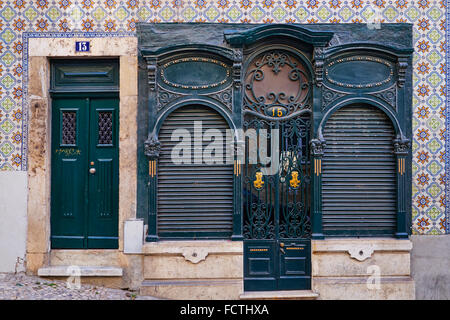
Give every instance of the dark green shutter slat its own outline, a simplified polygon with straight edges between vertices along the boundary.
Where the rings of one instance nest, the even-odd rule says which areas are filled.
[[[209,108],[200,106],[190,106],[181,108],[171,113],[166,119],[159,133],[159,139],[161,143],[161,152],[158,164],[158,211],[157,226],[159,236],[163,238],[226,238],[232,235],[233,199],[233,164],[217,164],[209,165],[204,163],[200,164],[173,164],[171,157],[171,150],[177,145],[182,141],[171,141],[172,131],[176,129],[187,129],[191,134],[192,161],[195,153],[194,142],[199,140],[194,138],[194,121],[201,121],[203,134],[207,129],[219,129],[223,134],[223,155],[225,160],[226,130],[230,128],[224,118],[215,111]],[[204,140],[201,144],[203,149],[212,142]]]
[[[394,129],[388,117],[381,111],[373,107],[359,107],[353,106],[343,108],[332,115],[327,122],[323,132],[326,144],[322,165],[322,198],[323,230],[326,235],[391,235],[395,232],[396,220],[396,165],[393,150]]]

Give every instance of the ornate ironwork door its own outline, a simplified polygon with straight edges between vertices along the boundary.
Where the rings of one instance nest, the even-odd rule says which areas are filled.
[[[310,159],[309,155],[310,113],[304,111],[309,109],[310,85],[307,75],[300,61],[286,51],[272,51],[258,56],[247,70],[244,103],[244,128],[246,135],[245,159],[243,171],[244,179],[243,197],[244,271],[244,291],[271,290],[297,290],[310,288],[310,238],[311,234],[310,211]]]
[[[263,164],[252,164],[248,155],[243,170],[244,176],[244,217],[245,277],[244,282],[246,290],[273,290],[306,289],[310,287],[310,237],[311,233],[310,214],[310,178],[309,174],[310,166],[308,144],[310,121],[306,118],[300,117],[278,122],[256,119],[245,121],[246,127],[255,129],[256,134],[264,136],[267,129],[268,140],[279,139],[280,150],[278,155],[279,167],[274,175],[265,175]]]
[[[52,168],[51,231],[51,240],[52,248],[70,248],[74,249],[91,248],[99,248],[112,249],[118,247],[118,115],[119,100],[114,98],[58,98],[53,100],[52,117]]]

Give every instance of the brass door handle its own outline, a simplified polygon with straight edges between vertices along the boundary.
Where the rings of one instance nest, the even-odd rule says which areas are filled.
[[[96,170],[95,168],[90,168],[89,171],[91,174],[95,174]]]
[[[284,247],[286,245],[282,242],[280,242],[280,250],[282,254],[286,254],[285,253]]]

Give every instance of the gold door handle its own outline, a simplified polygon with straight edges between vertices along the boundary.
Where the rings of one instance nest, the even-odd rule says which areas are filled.
[[[280,250],[282,254],[285,254],[284,246],[286,245],[282,242],[280,242],[279,246],[280,244]]]
[[[91,174],[95,174],[96,170],[95,168],[90,168],[89,171]]]

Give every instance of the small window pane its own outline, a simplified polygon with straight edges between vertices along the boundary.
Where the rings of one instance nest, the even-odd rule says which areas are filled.
[[[99,144],[112,145],[113,130],[112,126],[113,120],[113,116],[112,111],[106,111],[104,112],[99,112],[98,123],[98,137],[99,141],[98,142]]]
[[[62,144],[65,145],[75,145],[76,143],[76,112],[74,111],[64,111],[62,114]]]

